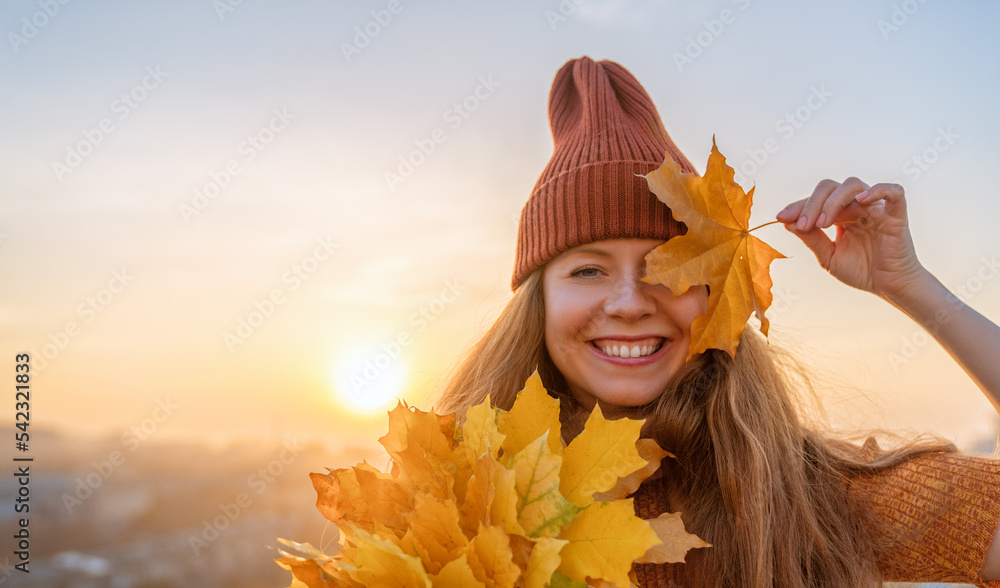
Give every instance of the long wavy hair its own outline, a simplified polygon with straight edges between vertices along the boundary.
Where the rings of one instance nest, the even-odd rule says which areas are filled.
[[[678,458],[664,461],[662,483],[667,485],[671,510],[682,511],[687,529],[711,543],[714,547],[689,551],[684,575],[692,586],[790,587],[871,587],[880,583],[873,515],[856,507],[848,500],[848,481],[854,476],[880,472],[930,452],[955,451],[953,445],[937,440],[914,442],[864,461],[858,446],[807,425],[791,386],[804,380],[804,370],[791,370],[759,334],[747,328],[734,358],[716,349],[700,355],[677,373],[656,401],[623,411],[626,416],[647,419],[642,432]],[[526,278],[493,325],[459,364],[438,404],[439,411],[462,413],[489,395],[494,405],[509,410],[523,384],[536,368],[549,392],[560,399],[564,436],[570,438],[580,431],[587,414],[569,393],[564,379],[552,363],[544,344],[545,318],[541,268]]]

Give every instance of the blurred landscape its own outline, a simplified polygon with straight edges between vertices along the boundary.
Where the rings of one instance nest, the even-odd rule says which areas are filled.
[[[327,448],[317,443],[256,440],[215,447],[153,439],[140,443],[133,437],[86,440],[33,430],[30,470],[30,575],[15,570],[15,533],[20,515],[13,511],[19,483],[11,473],[0,480],[0,555],[0,586],[42,586],[54,588],[175,588],[196,586],[285,587],[291,576],[274,563],[277,536],[320,546],[336,541],[338,532],[315,508],[316,495],[307,474],[325,471],[325,467],[347,467],[365,458],[381,469],[387,459],[376,447]],[[13,430],[0,430],[0,434],[13,438]]]
[[[0,478],[0,522],[2,526],[0,586],[42,586],[56,588],[177,588],[195,586],[270,588],[289,586],[290,576],[273,562],[277,536],[326,548],[337,539],[336,528],[319,514],[308,474],[329,467],[346,467],[364,459],[384,470],[388,459],[378,447],[353,446],[330,448],[318,443],[255,440],[210,447],[200,444],[139,439],[127,433],[121,438],[83,440],[53,433],[32,433],[35,462],[30,463],[30,576],[15,570],[13,531],[17,529],[14,501],[19,483],[13,474]],[[994,433],[968,449],[981,453],[995,453],[998,436]],[[0,435],[13,436],[13,430],[0,430]]]

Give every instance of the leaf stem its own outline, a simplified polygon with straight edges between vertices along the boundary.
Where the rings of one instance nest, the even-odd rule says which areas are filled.
[[[775,220],[758,226],[750,229],[745,232],[748,233],[769,225],[778,223],[779,221]]]

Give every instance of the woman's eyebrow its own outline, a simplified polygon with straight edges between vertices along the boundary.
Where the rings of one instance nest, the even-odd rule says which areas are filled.
[[[605,257],[610,257],[611,253],[603,249],[595,247],[584,246],[573,250],[567,254],[567,257],[577,254],[591,254],[600,256]]]

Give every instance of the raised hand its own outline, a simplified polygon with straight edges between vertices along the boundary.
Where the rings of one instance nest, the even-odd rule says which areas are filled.
[[[777,220],[797,236],[812,250],[820,264],[839,280],[851,286],[891,299],[898,296],[921,278],[926,271],[917,259],[908,226],[903,188],[897,184],[881,183],[870,187],[859,179],[852,177],[841,183],[824,179],[816,187],[810,197],[790,204],[777,215]],[[833,240],[821,229],[836,226],[836,235]]]

